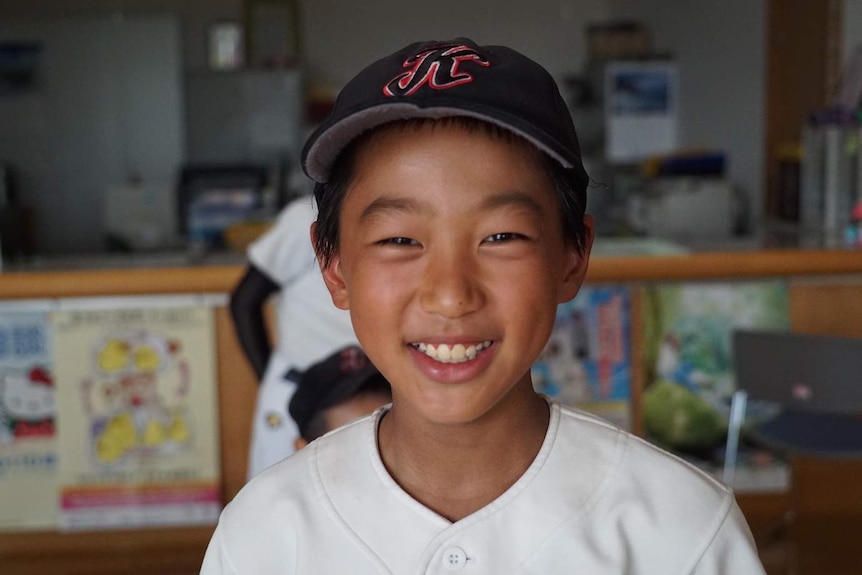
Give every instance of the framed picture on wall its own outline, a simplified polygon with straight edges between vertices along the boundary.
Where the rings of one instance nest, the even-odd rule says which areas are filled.
[[[209,67],[214,70],[233,70],[242,68],[245,64],[245,56],[243,27],[239,22],[219,21],[210,25],[207,32],[207,57]]]
[[[635,163],[653,155],[667,153],[676,149],[678,144],[678,72],[676,63],[672,61],[618,61],[608,64],[605,70],[605,96],[606,160],[617,163]]]

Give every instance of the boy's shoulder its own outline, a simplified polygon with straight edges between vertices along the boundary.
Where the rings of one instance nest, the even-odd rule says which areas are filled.
[[[299,529],[321,513],[328,514],[330,487],[322,476],[342,476],[329,470],[337,461],[355,461],[365,455],[362,445],[370,437],[373,442],[374,433],[367,428],[374,425],[371,414],[323,435],[300,450],[251,478],[225,507],[219,520],[220,538],[236,543],[234,551],[253,554],[260,548],[261,539],[279,537],[278,546],[283,547],[294,541]],[[353,473],[346,473],[345,481],[350,483]],[[253,546],[242,543],[253,541]],[[251,532],[255,533],[253,537],[247,536]]]
[[[305,221],[316,217],[317,211],[312,196],[301,196],[295,198],[283,207],[278,217],[283,220],[296,220]]]
[[[280,462],[268,468],[250,480],[226,507],[224,513],[233,523],[244,523],[248,521],[260,522],[271,516],[280,526],[285,513],[295,513],[296,509],[303,507],[310,501],[320,499],[322,495],[321,472],[336,459],[354,459],[362,457],[364,452],[375,447],[366,445],[369,434],[367,427],[375,425],[370,414],[322,436]]]
[[[317,211],[312,199],[304,196],[295,199],[283,207],[277,216],[273,226],[269,230],[270,234],[277,232],[281,234],[292,233],[296,233],[307,236],[308,232],[308,227],[315,219],[317,215]]]
[[[327,461],[336,457],[353,459],[366,456],[367,452],[376,449],[376,427],[379,416],[384,406],[347,424],[327,432],[290,456],[269,468],[249,482],[250,483],[259,478],[260,483],[280,485],[297,481],[306,486],[309,472],[313,478],[319,478],[321,468]]]
[[[396,564],[406,552],[418,552],[456,532],[482,549],[479,540],[495,541],[502,537],[517,538],[523,545],[510,547],[532,556],[537,572],[558,572],[560,562],[592,565],[599,547],[618,558],[620,569],[630,559],[656,568],[645,572],[689,573],[702,558],[728,548],[741,549],[751,540],[730,490],[682,460],[597,417],[579,410],[551,403],[551,418],[545,442],[527,472],[496,501],[456,524],[450,524],[405,494],[387,473],[377,452],[375,431],[381,410],[325,435],[297,453],[255,477],[226,508],[219,525],[216,549],[236,565],[255,566],[255,572],[279,572],[278,565],[283,558],[332,549],[374,549]],[[420,547],[394,548],[391,543],[398,540],[413,541]],[[500,563],[510,565],[527,559],[520,556]],[[278,553],[262,553],[261,549],[278,549]],[[497,555],[510,556],[497,548]],[[257,568],[272,565],[272,571]]]
[[[298,276],[306,274],[308,270],[316,269],[314,263],[314,255],[309,238],[309,228],[316,218],[317,211],[311,197],[304,196],[294,200],[283,208],[276,219],[265,233],[256,238],[247,248],[247,255],[251,263],[266,273],[277,283],[282,284]]]
[[[698,565],[707,567],[723,563],[732,567],[725,572],[759,573],[749,531],[730,489],[685,461],[598,417],[570,407],[554,405],[557,419],[553,448],[529,493],[530,508],[545,508],[543,523],[552,523],[548,519],[558,518],[560,527],[548,540],[555,551],[536,560],[534,572],[549,572],[556,563],[577,561],[590,572],[601,571],[597,562],[593,569],[588,562],[596,558],[590,549],[604,549],[604,559],[616,557],[615,572],[695,573]]]
[[[560,421],[557,442],[562,459],[589,465],[602,477],[604,496],[613,500],[635,495],[638,500],[645,500],[652,504],[698,502],[697,507],[702,509],[709,515],[730,506],[733,501],[733,491],[719,481],[678,456],[668,452],[647,441],[596,416],[572,407],[560,406]]]

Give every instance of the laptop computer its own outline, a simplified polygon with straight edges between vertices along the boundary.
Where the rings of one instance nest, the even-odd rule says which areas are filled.
[[[862,339],[768,331],[736,330],[733,336],[734,363],[737,389],[746,392],[750,400],[770,402],[781,406],[776,416],[755,422],[749,429],[749,435],[756,441],[785,452],[827,456],[862,456]]]

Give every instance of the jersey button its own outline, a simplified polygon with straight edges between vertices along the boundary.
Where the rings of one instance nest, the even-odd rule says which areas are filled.
[[[457,571],[463,568],[468,560],[464,550],[458,547],[451,547],[444,551],[443,556],[443,564],[446,569],[452,571]]]

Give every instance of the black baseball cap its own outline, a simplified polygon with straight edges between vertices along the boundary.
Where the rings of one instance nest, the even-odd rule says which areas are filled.
[[[589,179],[583,166],[577,134],[569,111],[553,78],[542,66],[511,48],[500,46],[479,46],[467,37],[448,41],[431,41],[414,43],[371,64],[346,84],[340,93],[330,114],[306,141],[302,156],[303,170],[313,180],[322,184],[328,181],[331,168],[341,151],[355,138],[366,131],[392,121],[420,118],[432,119],[455,116],[473,117],[496,125],[526,139],[585,182]]]
[[[366,387],[389,389],[389,384],[360,347],[353,345],[341,349],[311,366],[296,378],[298,386],[288,405],[289,413],[296,423],[302,437],[309,439],[309,426],[316,415],[347,400]]]

